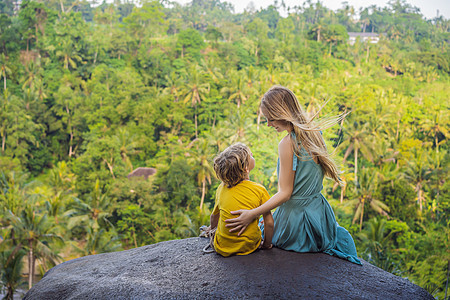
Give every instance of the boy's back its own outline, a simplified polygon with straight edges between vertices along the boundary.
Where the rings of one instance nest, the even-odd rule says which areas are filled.
[[[225,220],[237,217],[236,215],[232,215],[229,211],[235,211],[241,209],[253,209],[265,203],[270,197],[265,188],[261,185],[248,180],[244,180],[237,185],[231,188],[225,187],[223,183],[218,187],[216,194],[216,202],[213,213],[215,215],[220,212],[220,216],[214,241],[214,245],[216,252],[224,256],[237,255],[246,255],[251,253],[257,249],[261,242],[261,233],[256,218],[239,237],[236,232],[229,233],[229,228],[225,227]]]

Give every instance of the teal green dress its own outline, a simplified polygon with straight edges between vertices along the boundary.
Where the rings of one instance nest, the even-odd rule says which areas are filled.
[[[290,199],[277,208],[273,215],[274,221],[274,232],[272,243],[276,247],[287,250],[298,252],[321,252],[342,258],[361,265],[361,263],[357,256],[356,248],[353,239],[346,229],[338,225],[333,211],[329,203],[321,193],[324,184],[322,184],[324,175],[321,167],[308,155],[302,147],[300,159],[294,154],[293,159],[293,170],[295,171],[294,188]],[[279,160],[278,158],[277,169],[277,173],[279,176]]]

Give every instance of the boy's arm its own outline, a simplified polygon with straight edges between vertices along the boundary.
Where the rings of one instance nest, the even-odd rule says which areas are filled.
[[[216,191],[215,199],[215,204],[212,212],[210,216],[210,229],[213,229],[217,227],[220,218],[219,199],[220,192],[222,188],[223,184],[220,184]]]
[[[264,224],[264,241],[262,247],[262,249],[271,249],[272,247],[272,241],[274,226],[274,222],[273,217],[271,211],[268,212],[263,214]]]
[[[220,210],[219,213],[215,214],[212,213],[210,216],[210,228],[213,229],[217,227],[219,221],[220,215]]]

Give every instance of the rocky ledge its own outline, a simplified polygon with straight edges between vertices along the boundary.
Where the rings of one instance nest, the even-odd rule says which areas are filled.
[[[364,261],[361,266],[322,253],[297,253],[276,249],[256,252],[247,256],[237,256],[224,258],[216,254],[202,254],[202,248],[209,242],[204,238],[188,238],[190,239],[168,241],[125,251],[88,256],[65,262],[49,270],[41,280],[25,295],[24,299],[297,299],[301,298],[342,299],[434,299],[425,290],[403,278],[391,274]]]

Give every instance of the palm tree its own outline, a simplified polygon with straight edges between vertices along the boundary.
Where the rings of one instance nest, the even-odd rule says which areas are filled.
[[[241,105],[247,100],[250,93],[248,89],[248,81],[246,80],[241,72],[231,72],[230,75],[231,80],[230,82],[230,86],[225,86],[227,87],[222,88],[221,93],[227,95],[229,101],[236,101],[237,107],[239,109]]]
[[[75,154],[77,146],[74,146],[74,142],[77,132],[77,128],[82,125],[76,122],[81,120],[77,118],[78,109],[82,107],[84,99],[84,95],[82,94],[82,90],[86,90],[85,84],[87,83],[83,79],[72,74],[65,74],[61,80],[62,83],[59,87],[58,91],[54,93],[55,103],[52,108],[56,114],[60,117],[65,126],[65,130],[69,137],[69,147],[68,156],[71,157]]]
[[[329,52],[328,56],[331,57],[332,49],[333,44],[338,42],[340,40],[340,36],[334,33],[333,33],[327,37],[326,40],[328,43],[329,41]]]
[[[209,140],[214,142],[214,147],[217,147],[218,152],[220,152],[224,150],[229,144],[229,130],[226,128],[222,126],[217,126],[212,130],[208,132],[205,132],[205,138]]]
[[[341,170],[341,172],[340,177],[343,183],[341,186],[340,201],[340,202],[342,205],[348,185],[354,180],[353,174],[344,170]],[[334,192],[337,188],[339,185],[338,183],[334,183],[332,190]]]
[[[35,90],[35,83],[37,78],[42,77],[41,72],[42,74],[41,62],[39,57],[35,59],[37,60],[31,60],[27,63],[25,65],[25,73],[23,77],[21,78],[21,82],[23,82],[22,89],[24,89],[27,87],[31,89]]]
[[[0,57],[0,80],[2,76],[3,77],[4,83],[4,90],[6,90],[7,86],[7,75],[11,75],[12,73],[8,63],[8,60],[4,53],[2,53]]]
[[[178,236],[185,237],[194,237],[198,236],[200,226],[208,224],[209,220],[205,223],[198,226],[198,224],[194,223],[190,216],[188,214],[184,213],[181,210],[174,213],[174,219],[177,221],[174,227],[175,227],[174,231]],[[204,206],[204,209],[206,209],[206,206]]]
[[[391,239],[394,234],[400,231],[399,229],[395,230],[391,230],[387,235],[386,232],[386,218],[381,218],[379,219],[375,217],[369,221],[365,230],[359,233],[358,236],[367,247],[370,254],[368,261],[376,266],[381,268],[386,271],[393,273],[398,271],[396,264],[391,260],[388,254],[387,248],[389,243]]]
[[[43,69],[41,65],[41,59],[39,55],[35,60],[31,60],[25,64],[25,74],[19,79],[22,84],[22,90],[29,90],[38,95],[37,98],[41,101],[47,97],[45,92],[45,88],[43,74]]]
[[[340,147],[347,148],[343,160],[343,165],[350,154],[350,153],[354,152],[354,174],[355,190],[359,189],[358,188],[358,155],[360,150],[363,156],[372,161],[372,150],[369,146],[369,138],[371,135],[368,129],[369,124],[367,123],[360,124],[360,122],[354,121],[352,125],[353,125],[348,132],[344,131],[345,140],[341,143]]]
[[[7,134],[7,130],[11,121],[12,117],[12,113],[7,113],[11,111],[10,106],[11,108],[11,93],[7,90],[5,89],[1,98],[0,99],[0,131],[0,135],[2,139],[2,141],[1,150],[3,154],[5,151]]]
[[[75,175],[71,173],[64,161],[60,162],[49,172],[49,176],[47,180],[47,185],[40,186],[33,190],[32,194],[29,196],[37,195],[43,198],[46,209],[50,216],[54,218],[55,223],[59,225],[59,219],[65,210],[72,192],[75,187]]]
[[[202,209],[198,206],[193,212],[186,213],[180,210],[175,212],[174,216],[176,220],[175,229],[174,231],[180,236],[185,237],[194,237],[198,236],[200,226],[209,224],[211,212],[205,204]]]
[[[423,191],[424,185],[428,182],[431,177],[432,173],[431,169],[429,167],[429,158],[427,152],[422,148],[418,149],[414,148],[412,152],[413,156],[407,160],[406,165],[406,169],[402,175],[410,184],[414,188],[417,193],[417,199],[419,206],[421,212],[423,208],[423,202],[425,198]]]
[[[311,30],[317,34],[317,39],[316,37],[317,42],[320,42],[321,38],[321,32],[324,28],[324,26],[323,25],[319,23],[320,24],[316,24]]]
[[[390,27],[389,32],[390,36],[396,39],[396,42],[398,42],[398,40],[401,36],[401,33],[395,25],[394,25]],[[395,75],[397,75],[396,73]]]
[[[111,200],[100,188],[100,181],[97,179],[91,195],[84,201],[74,197],[73,200],[73,208],[65,212],[65,216],[69,217],[68,228],[71,229],[77,226],[86,226],[86,228],[91,228],[96,231],[108,224],[112,225],[110,221],[107,218],[111,216],[112,209]]]
[[[55,191],[53,188],[47,185],[43,185],[35,188],[30,194],[30,196],[37,196],[43,199],[44,204],[49,215],[54,218],[55,223],[58,224],[59,222],[58,218],[64,211],[66,205],[68,201],[68,196],[66,191],[60,190]]]
[[[63,62],[63,68],[69,70],[69,65],[74,69],[78,68],[77,67],[77,62],[81,63],[83,62],[82,58],[78,53],[74,45],[72,40],[66,37],[59,39],[60,50],[55,51],[55,55],[59,58],[62,58]]]
[[[22,99],[26,109],[29,111],[33,103],[37,103],[36,102],[39,98],[38,94],[33,90],[30,88],[24,88],[22,92]]]
[[[201,73],[201,69],[197,66],[194,65],[190,67],[189,72],[190,75],[188,84],[182,88],[181,94],[185,95],[184,96],[184,103],[192,102],[191,103],[195,110],[194,114],[195,122],[195,137],[198,138],[197,108],[197,105],[201,103],[202,99],[210,92],[210,85],[206,82],[205,77],[203,73]]]
[[[203,62],[203,67],[206,73],[208,73],[211,77],[213,81],[217,84],[221,81],[219,80],[223,80],[223,72],[217,67],[217,63],[214,57],[212,56],[207,58],[209,59],[204,61]]]
[[[20,174],[13,171],[6,173],[2,171],[0,174],[0,212],[5,211],[3,212],[9,211],[15,214],[19,213],[21,208],[22,203],[27,199],[28,195],[25,191],[25,174]],[[3,225],[2,221],[7,221],[4,219],[0,219],[0,224]]]
[[[203,205],[206,193],[206,182],[211,183],[211,176],[214,176],[214,172],[213,168],[210,163],[211,159],[210,144],[209,140],[201,138],[194,141],[195,145],[192,155],[191,154],[191,159],[196,167],[197,171],[197,180],[199,185],[201,185],[202,191],[201,199],[200,204],[200,210],[202,210]]]
[[[117,134],[112,138],[116,140],[116,141],[119,146],[120,144],[120,152],[122,159],[128,168],[130,172],[133,171],[134,168],[129,156],[134,155],[138,153],[137,146],[136,138],[134,135],[130,136],[129,132],[124,128],[120,128]]]
[[[434,140],[434,142],[436,153],[439,153],[439,145],[446,141],[448,135],[449,137],[449,132],[446,127],[446,120],[448,120],[448,112],[445,110],[436,109],[433,113],[432,118],[427,117],[422,119],[420,123],[422,131],[427,135],[432,137]],[[443,136],[444,140],[439,143],[439,136]]]
[[[247,142],[247,134],[254,123],[253,119],[249,115],[253,114],[249,110],[245,111],[241,110],[237,110],[237,112],[229,117],[229,119],[225,120],[223,124],[227,130],[227,134],[225,135],[229,137],[229,144],[240,142]]]
[[[74,245],[75,250],[79,253],[84,256],[117,251],[121,249],[121,245],[118,235],[113,231],[107,231],[103,228],[97,231],[89,227],[87,227],[86,241],[83,245],[83,247],[79,247]]]
[[[410,126],[401,126],[407,116],[408,99],[405,97],[397,96],[395,100],[391,99],[395,96],[391,95],[390,103],[395,102],[395,105],[391,105],[387,110],[387,116],[391,115],[390,119],[396,120],[396,125],[389,125],[385,127],[386,134],[388,135],[394,149],[397,149],[404,134],[410,131]],[[392,131],[395,127],[395,133]]]
[[[170,74],[166,75],[165,74],[166,83],[166,87],[164,88],[164,92],[173,96],[174,98],[174,102],[178,102],[180,94],[180,93],[179,89],[182,84],[181,76],[180,78],[176,73],[177,72],[171,72]]]
[[[2,299],[9,300],[13,300],[13,296],[15,291],[19,285],[22,279],[23,257],[25,256],[26,252],[22,249],[20,243],[17,248],[6,241],[3,241],[0,245],[0,281],[5,288],[6,286],[6,294]]]
[[[379,218],[375,217],[368,221],[368,225],[364,232],[362,232],[358,235],[364,242],[369,243],[375,243],[380,246],[384,247],[388,244],[391,239],[392,235],[401,230],[399,229],[390,231],[387,235],[385,234],[386,228],[386,224],[387,220],[384,218]]]
[[[367,17],[366,17],[362,20],[363,26],[363,32],[364,34],[367,26],[368,25],[370,24],[370,19]]]
[[[380,214],[384,216],[388,216],[389,207],[380,200],[376,199],[374,194],[377,188],[377,174],[371,170],[367,168],[363,168],[361,171],[360,188],[358,189],[357,198],[349,202],[350,205],[355,205],[355,212],[354,217],[352,221],[353,225],[359,218],[360,226],[360,232],[362,229],[362,225],[364,214],[365,204],[368,203],[373,210]]]
[[[49,185],[56,190],[62,190],[66,192],[69,192],[75,188],[75,184],[76,178],[69,168],[65,161],[59,161],[54,168],[50,170],[49,175]]]
[[[45,265],[47,260],[54,264],[59,257],[55,251],[49,247],[49,242],[54,242],[56,241],[63,242],[63,238],[60,236],[53,233],[56,227],[56,225],[48,219],[47,214],[48,213],[40,214],[35,211],[35,203],[29,201],[19,214],[15,215],[10,212],[9,217],[10,221],[18,240],[23,244],[28,253],[28,268],[29,272],[28,285],[30,289],[32,287],[35,267],[35,262],[38,257],[42,259],[43,264]]]
[[[272,77],[267,70],[262,69],[255,75],[257,84],[255,86],[255,90],[257,94],[258,95],[259,95],[258,99],[257,120],[257,130],[259,130],[260,122],[261,124],[261,120],[262,110],[261,112],[259,97],[261,97],[273,84]]]
[[[291,88],[298,97],[298,95],[294,90],[298,88],[300,84],[299,79],[297,74],[300,67],[300,63],[293,61],[287,61],[283,63],[283,68],[281,73],[277,74],[277,80],[281,85],[291,87]]]
[[[319,94],[325,90],[323,86],[314,82],[310,82],[310,83],[304,85],[303,89],[303,93],[307,95],[306,96],[305,98],[309,98],[310,99],[307,107],[307,113],[311,115],[312,116],[316,114],[316,108],[320,107],[319,100],[320,95]]]

